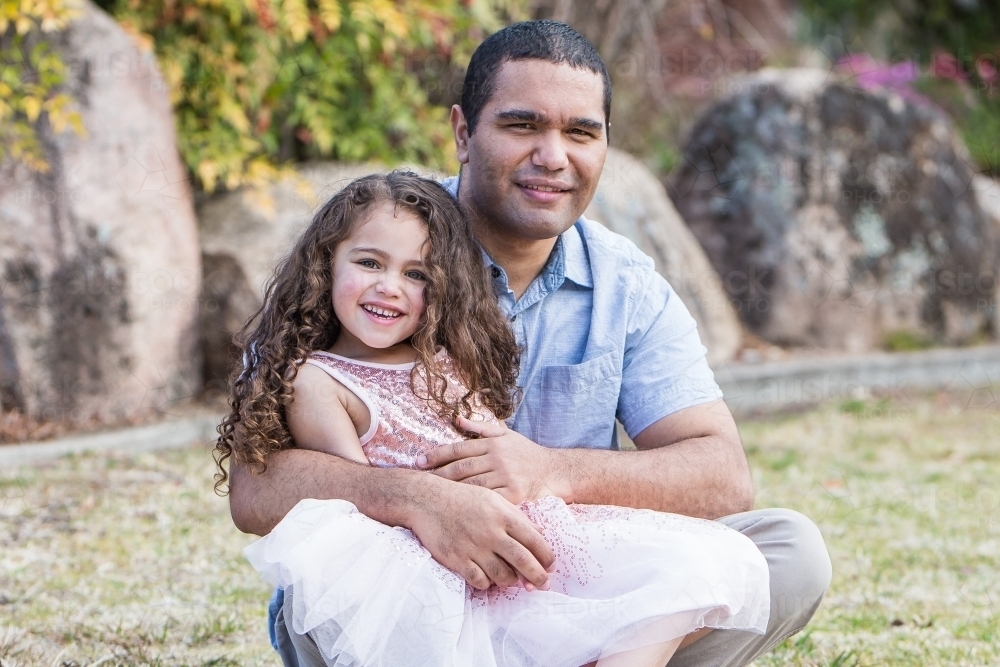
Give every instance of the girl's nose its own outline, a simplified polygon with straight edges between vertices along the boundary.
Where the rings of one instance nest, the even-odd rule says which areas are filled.
[[[375,287],[376,291],[387,296],[398,296],[400,293],[399,281],[393,276],[386,274],[382,274],[376,283]]]

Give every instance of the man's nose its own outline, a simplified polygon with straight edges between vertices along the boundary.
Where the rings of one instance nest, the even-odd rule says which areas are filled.
[[[544,168],[550,171],[558,171],[564,169],[568,166],[568,157],[565,145],[565,140],[560,131],[552,130],[540,133],[532,158],[532,163],[536,166]]]

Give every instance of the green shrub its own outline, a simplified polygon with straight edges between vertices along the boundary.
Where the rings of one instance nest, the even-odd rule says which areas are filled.
[[[955,0],[802,0],[801,7],[812,39],[817,42],[829,35],[835,35],[851,48],[868,47],[893,61],[912,60],[920,62],[927,75],[917,84],[920,90],[952,115],[964,138],[978,170],[1000,177],[998,149],[1000,143],[1000,1],[959,2]],[[934,60],[939,60],[940,71],[935,72]]]
[[[271,177],[277,164],[306,159],[409,161],[444,169],[454,168],[446,108],[428,103],[434,74],[465,64],[475,44],[498,24],[492,5],[458,0],[365,1],[331,0],[113,0],[107,8],[124,27],[154,48],[170,90],[176,117],[180,154],[202,188],[209,192],[220,185],[229,188]]]
[[[965,141],[979,170],[990,173],[994,177],[1000,176],[1000,95],[995,95],[982,100],[972,108],[968,115],[959,119]]]
[[[903,330],[897,330],[887,334],[883,342],[883,347],[886,351],[895,352],[901,352],[925,350],[933,347],[934,343],[933,341],[923,338],[909,331]]]
[[[1000,43],[1000,3],[990,0],[968,1],[946,0],[802,0],[801,8],[812,29],[813,37],[821,39],[830,34],[836,34],[846,43],[855,42],[859,36],[871,37],[861,33],[885,18],[879,30],[893,56],[920,60],[926,62],[935,51],[943,50],[955,55],[964,64],[971,65],[979,55],[996,54]]]
[[[38,123],[47,123],[56,134],[70,127],[83,134],[80,115],[74,110],[71,98],[58,90],[65,78],[65,65],[44,40],[44,34],[62,29],[75,15],[70,2],[63,0],[35,0],[29,3],[18,0],[0,0],[0,160],[8,156],[44,173],[49,169],[35,129]]]
[[[446,107],[431,102],[455,98],[454,92],[440,87],[454,84],[477,43],[506,19],[520,17],[522,0],[210,0],[98,0],[100,4],[145,48],[154,51],[166,80],[175,114],[180,154],[199,186],[207,191],[266,181],[288,162],[318,158],[351,161],[413,162],[445,170],[455,169]],[[3,46],[4,65],[0,86],[0,126],[11,155],[37,168],[45,168],[38,158],[36,128],[41,108],[55,129],[80,120],[67,112],[71,99],[57,92],[65,69],[40,38],[25,54],[26,32],[63,28],[69,17],[66,0],[0,0],[0,33],[9,32]]]

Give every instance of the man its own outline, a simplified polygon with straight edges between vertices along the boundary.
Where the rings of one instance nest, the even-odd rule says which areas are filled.
[[[519,575],[536,586],[544,586],[553,553],[514,505],[544,486],[570,502],[632,506],[716,519],[750,536],[767,558],[771,572],[771,616],[766,636],[729,630],[701,633],[675,654],[670,665],[744,665],[805,626],[819,604],[830,580],[830,561],[817,527],[802,515],[786,510],[751,511],[754,490],[736,426],[708,367],[693,319],[651,262],[628,241],[580,217],[595,191],[607,151],[611,90],[606,66],[591,45],[567,25],[535,20],[505,28],[484,41],[471,58],[460,103],[450,114],[462,172],[445,184],[468,209],[474,230],[488,257],[498,297],[524,350],[519,380],[524,399],[507,427],[484,428],[483,438],[431,451],[425,466],[436,473],[368,467],[317,452],[293,449],[274,453],[264,474],[255,476],[233,462],[230,506],[235,524],[247,533],[266,534],[302,498],[342,498],[376,521],[410,528],[438,561],[463,575],[471,586],[514,585]],[[272,631],[286,665],[323,665],[312,640],[285,627],[294,605],[278,597]],[[640,451],[616,452],[615,418],[622,423]],[[322,409],[321,397],[295,396],[305,409]]]

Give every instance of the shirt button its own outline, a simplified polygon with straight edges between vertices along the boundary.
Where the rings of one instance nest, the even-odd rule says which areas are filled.
[[[515,315],[510,318],[511,323],[512,321],[513,323],[516,319],[517,315]]]

